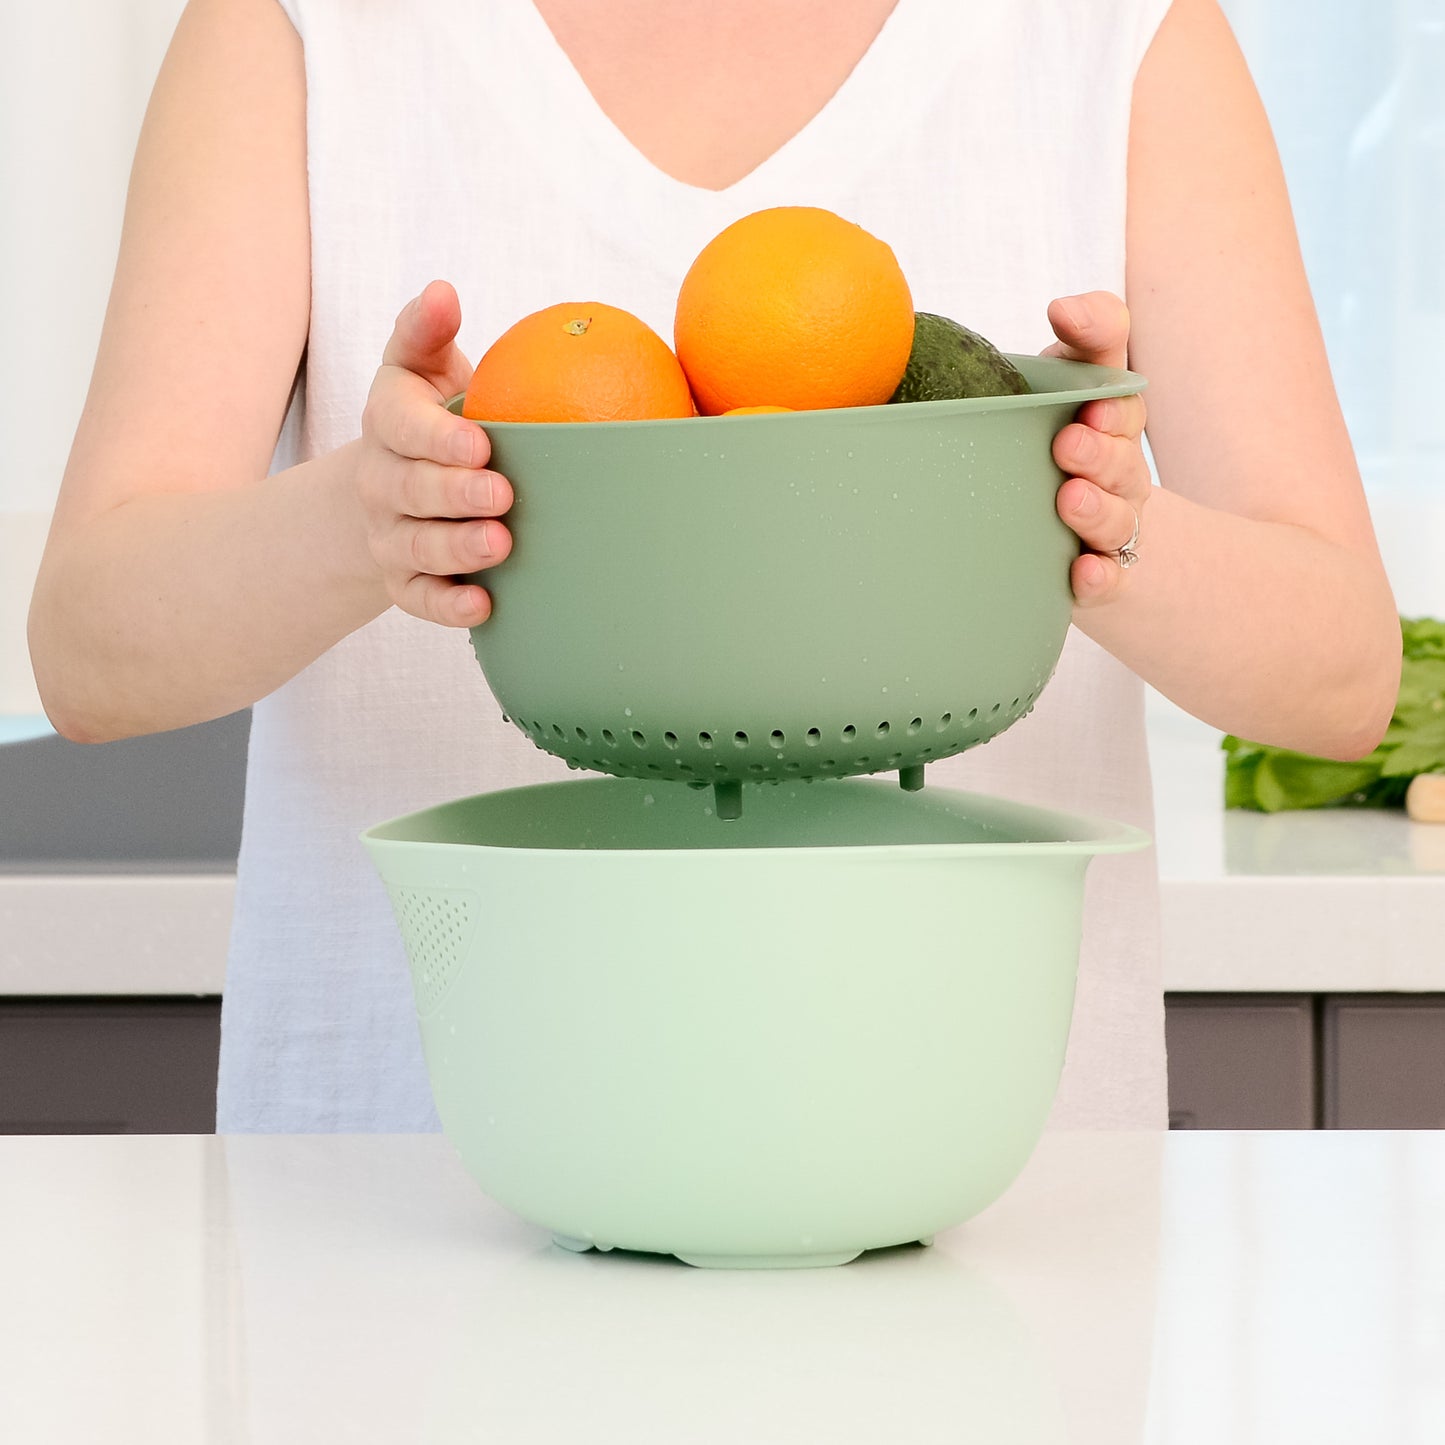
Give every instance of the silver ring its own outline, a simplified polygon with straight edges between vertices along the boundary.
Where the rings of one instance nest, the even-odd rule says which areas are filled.
[[[1115,557],[1121,569],[1126,569],[1138,562],[1139,558],[1136,548],[1139,540],[1140,530],[1139,516],[1136,510],[1131,507],[1134,519],[1133,528],[1130,538],[1119,548],[1110,554]]]

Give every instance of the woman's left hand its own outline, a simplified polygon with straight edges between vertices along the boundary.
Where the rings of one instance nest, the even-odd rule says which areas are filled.
[[[1056,494],[1058,516],[1079,536],[1086,550],[1071,564],[1071,584],[1077,605],[1088,607],[1114,600],[1127,585],[1126,565],[1138,556],[1122,555],[1128,543],[1140,549],[1145,528],[1144,512],[1152,490],[1150,471],[1140,443],[1147,415],[1142,395],[1087,401],[1073,421],[1055,436],[1053,458],[1068,477]],[[1059,341],[1041,354],[1125,369],[1130,315],[1121,298],[1101,291],[1055,299],[1048,308],[1048,318]]]

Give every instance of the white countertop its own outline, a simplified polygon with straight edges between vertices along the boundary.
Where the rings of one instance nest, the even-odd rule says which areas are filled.
[[[1400,810],[1322,809],[1267,815],[1222,807],[1225,756],[1217,733],[1151,693],[1148,712],[1155,797],[1166,991],[1222,992],[1445,992],[1445,825],[1413,823]]]
[[[1024,1445],[1439,1445],[1445,1424],[1445,1133],[1047,1135],[1017,1185],[975,1221],[940,1235],[934,1247],[884,1250],[837,1269],[761,1272],[701,1272],[660,1256],[568,1254],[481,1195],[441,1137],[0,1137],[0,1233],[5,1261],[0,1311],[0,1439],[20,1445],[238,1445],[449,1442],[884,1445],[971,1440]]]
[[[1176,992],[1445,992],[1445,825],[1412,824],[1400,811],[1327,809],[1270,816],[1223,809],[1220,735],[1151,693],[1148,711],[1155,787],[1166,990]],[[219,994],[223,989],[235,875],[0,874],[0,995]]]

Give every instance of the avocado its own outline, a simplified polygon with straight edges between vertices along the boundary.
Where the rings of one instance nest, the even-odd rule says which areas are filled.
[[[948,317],[917,311],[912,347],[904,375],[890,401],[895,403],[1028,393],[1031,387],[1016,367],[985,338]]]

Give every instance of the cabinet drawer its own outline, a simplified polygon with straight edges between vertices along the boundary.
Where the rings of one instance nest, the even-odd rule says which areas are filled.
[[[1310,1129],[1316,1127],[1317,1101],[1315,1045],[1315,1002],[1310,995],[1207,995],[1170,993],[1165,1001],[1170,1127],[1176,1128],[1225,1129]]]
[[[0,999],[0,1133],[205,1133],[214,1132],[220,999]]]
[[[1370,997],[1338,997],[1326,999],[1322,1035],[1325,1127],[1347,1129],[1445,1128],[1445,1000],[1438,996],[1387,995]]]

